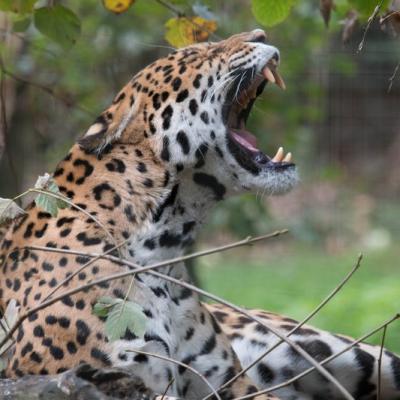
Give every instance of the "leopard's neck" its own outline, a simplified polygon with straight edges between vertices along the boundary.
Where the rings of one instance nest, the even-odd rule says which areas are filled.
[[[114,145],[109,152],[104,152],[100,157],[86,153],[76,145],[67,157],[58,167],[54,175],[61,191],[95,217],[112,235],[117,243],[129,238],[127,256],[133,261],[142,265],[147,265],[178,257],[184,254],[195,239],[197,233],[213,205],[225,195],[225,189],[212,180],[211,174],[203,167],[192,170],[182,170],[175,165],[168,169],[149,149],[131,145]],[[99,228],[99,235],[104,234]],[[88,225],[94,221],[87,220]]]
[[[200,187],[193,182],[193,173],[183,172],[176,179],[172,180],[168,195],[159,204],[152,216],[151,222],[147,224],[147,228],[138,234],[133,234],[132,239],[132,244],[130,245],[131,257],[141,264],[146,264],[163,261],[183,255],[188,248],[192,245],[200,228],[207,217],[210,210],[215,202],[206,192],[204,188]]]

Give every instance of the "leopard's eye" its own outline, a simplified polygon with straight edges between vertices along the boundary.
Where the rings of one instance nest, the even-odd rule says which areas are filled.
[[[266,43],[266,35],[263,33],[261,33],[259,34],[251,39],[252,40],[248,40],[245,42],[258,43]]]

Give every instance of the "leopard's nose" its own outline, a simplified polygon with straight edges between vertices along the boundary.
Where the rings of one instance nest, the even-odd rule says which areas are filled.
[[[277,64],[279,64],[280,59],[280,55],[278,51],[277,51],[273,54],[272,59],[276,61]]]

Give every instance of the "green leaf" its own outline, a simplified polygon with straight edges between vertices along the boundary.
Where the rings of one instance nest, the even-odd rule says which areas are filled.
[[[110,341],[114,341],[119,339],[125,335],[127,328],[129,330],[139,337],[143,336],[145,331],[147,318],[143,312],[141,306],[133,302],[107,296],[103,296],[98,299],[92,310],[92,313],[100,317],[107,317],[105,324],[105,333]]]
[[[12,199],[8,199],[0,198],[0,224],[18,217],[19,216],[25,214],[25,211],[16,204]]]
[[[351,5],[360,13],[362,17],[367,18],[372,15],[374,11],[376,6],[380,3],[380,0],[348,0]],[[381,7],[380,11],[385,11],[387,8],[389,4],[390,0],[384,0]]]
[[[44,193],[40,193],[35,199],[35,204],[40,208],[49,213],[54,217],[56,217],[59,209],[69,208],[69,204],[62,200],[50,194]],[[57,185],[53,178],[47,173],[44,175],[39,177],[35,184],[35,188],[46,190],[57,195],[61,195],[61,194]]]
[[[104,297],[99,298],[95,305],[93,306],[92,313],[97,316],[102,317],[107,317],[108,314],[112,306],[113,306],[119,302],[120,302],[124,301],[120,299],[111,298],[113,297],[104,296]]]
[[[119,339],[125,335],[127,328],[138,337],[143,337],[146,327],[147,318],[143,312],[141,306],[131,301],[120,301],[113,306],[108,313],[107,319],[105,323],[105,333],[110,341],[114,341]]]
[[[252,11],[254,16],[259,23],[265,26],[270,27],[276,25],[285,20],[288,16],[293,5],[295,4],[296,0],[252,0]]]
[[[15,18],[12,18],[13,24],[13,31],[16,32],[25,32],[28,28],[31,22],[31,17],[28,15],[16,15]]]
[[[34,10],[34,23],[37,29],[43,34],[59,44],[65,49],[67,49],[74,45],[80,35],[81,29],[81,22],[74,12],[59,4],[52,7],[44,7]]]
[[[21,14],[29,13],[32,11],[33,7],[37,0],[0,0],[0,10],[5,11],[9,11]]]

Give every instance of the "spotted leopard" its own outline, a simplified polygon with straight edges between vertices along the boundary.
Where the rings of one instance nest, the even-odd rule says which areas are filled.
[[[285,193],[297,183],[296,166],[279,151],[272,159],[258,149],[255,137],[244,128],[255,98],[262,92],[268,81],[284,85],[277,71],[280,56],[278,49],[266,43],[265,33],[261,29],[233,36],[218,43],[202,43],[178,50],[143,69],[117,94],[111,106],[104,111],[56,168],[54,177],[62,193],[69,197],[81,210],[74,207],[63,209],[54,217],[33,205],[27,208],[27,214],[13,223],[1,243],[0,307],[4,310],[11,299],[17,300],[22,312],[39,305],[65,278],[71,278],[60,290],[67,290],[104,276],[130,270],[126,265],[100,258],[76,275],[71,275],[90,259],[85,256],[60,252],[64,250],[99,253],[111,250],[115,243],[128,242],[117,253],[137,264],[146,265],[181,256],[191,244],[213,205],[234,194],[262,191],[269,195]],[[55,374],[84,362],[99,366],[114,366],[130,369],[156,392],[163,393],[168,386],[168,395],[191,399],[201,399],[211,391],[204,381],[183,366],[135,352],[135,349],[171,358],[196,369],[216,388],[229,381],[273,341],[274,337],[265,327],[220,306],[202,304],[194,291],[150,274],[136,274],[132,290],[127,278],[102,283],[70,296],[30,316],[16,331],[14,351],[6,371],[8,377],[17,377],[27,374]],[[283,344],[258,365],[219,392],[222,399],[242,397],[284,380],[309,366],[297,353]],[[377,349],[371,346],[361,345],[327,367],[357,399],[375,399],[377,387]],[[99,297],[105,295],[129,299],[141,305],[147,318],[146,334],[140,338],[128,328],[120,340],[109,342],[104,332],[104,319],[93,314],[91,309]],[[256,399],[340,399],[340,395],[330,383],[315,373],[273,394],[259,394]],[[342,348],[345,338],[303,326],[293,337],[305,350],[319,361]],[[384,399],[400,398],[400,360],[385,350],[382,361],[382,379]],[[286,318],[252,310],[267,323],[286,334],[294,322]],[[159,268],[158,272],[182,281],[190,281],[185,266],[180,263]],[[46,252],[29,246],[46,246],[60,251]]]

